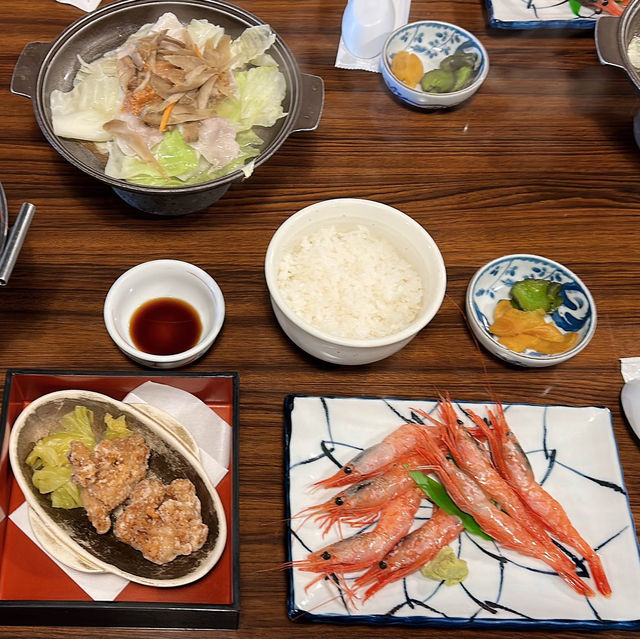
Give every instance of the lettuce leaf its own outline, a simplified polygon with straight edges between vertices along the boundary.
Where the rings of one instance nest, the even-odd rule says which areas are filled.
[[[117,418],[115,418],[110,414],[106,414],[104,418],[106,429],[104,433],[104,439],[110,440],[118,438],[129,437],[134,433],[127,427],[126,420],[124,414]]]
[[[81,499],[79,487],[70,480],[51,493],[52,506],[57,508],[72,509],[83,505]]]
[[[191,175],[198,166],[199,162],[199,157],[197,152],[189,145],[185,141],[178,129],[174,129],[165,135],[162,141],[151,150],[159,163],[169,177],[177,177],[187,175]]]
[[[207,41],[211,40],[214,47],[217,45],[220,39],[224,34],[224,28],[213,24],[204,19],[192,19],[187,28],[187,30],[194,44],[202,51]]]
[[[235,73],[237,84],[237,93],[235,97],[224,100],[217,108],[217,115],[228,119],[235,123],[239,131],[245,131],[255,126],[269,127],[274,125],[279,119],[285,115],[282,106],[286,91],[286,84],[284,76],[276,67],[255,67],[248,70]]]
[[[277,37],[268,24],[253,26],[248,28],[237,38],[230,45],[232,61],[232,69],[239,68],[260,57],[264,54],[267,49],[271,47]]]
[[[33,484],[43,494],[51,494],[52,506],[70,509],[82,506],[79,489],[71,480],[72,470],[68,455],[73,441],[80,441],[91,449],[95,446],[95,437],[93,431],[94,412],[83,406],[76,406],[73,411],[64,415],[60,421],[60,428],[36,442],[25,462],[34,469],[32,477]]]
[[[111,136],[103,127],[105,123],[116,117],[119,105],[119,83],[110,57],[89,65],[82,66],[72,90],[66,93],[59,90],[52,91],[50,100],[53,131],[58,136],[97,142],[109,140]]]
[[[137,156],[128,156],[123,153],[116,144],[111,144],[105,172],[109,176],[140,184],[156,186],[182,186],[189,183],[189,179],[201,172],[210,165],[206,161],[202,162],[197,152],[185,142],[178,129],[175,129],[165,135],[162,141],[151,149],[154,156],[165,171],[165,176],[153,164],[145,162]]]

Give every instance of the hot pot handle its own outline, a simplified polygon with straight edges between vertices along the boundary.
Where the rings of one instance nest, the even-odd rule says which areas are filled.
[[[618,38],[619,18],[612,16],[600,16],[597,21],[595,28],[595,40],[598,57],[601,63],[624,68],[624,62],[620,53],[620,49],[618,43]]]
[[[52,42],[33,42],[26,45],[21,53],[15,66],[11,81],[10,89],[12,93],[26,97],[31,99],[35,90],[36,82],[42,63],[47,53],[52,46]]]
[[[323,107],[324,99],[324,83],[321,77],[308,74],[301,74],[301,83],[302,87],[301,94],[301,108],[294,124],[291,132],[306,131],[315,130],[318,126]]]

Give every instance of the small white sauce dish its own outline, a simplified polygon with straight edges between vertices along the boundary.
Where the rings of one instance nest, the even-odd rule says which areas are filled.
[[[479,269],[471,279],[466,292],[466,311],[469,327],[479,343],[493,355],[511,364],[526,367],[548,367],[566,361],[581,352],[591,340],[596,330],[597,318],[595,302],[588,288],[576,274],[558,262],[542,256],[527,254],[511,254],[494,259]],[[577,332],[579,336],[577,344],[572,348],[562,353],[549,355],[530,350],[518,353],[502,345],[489,329],[493,322],[495,308],[500,300],[509,299],[510,288],[518,281],[530,278],[543,279],[562,284],[561,294],[564,302],[551,316],[552,321],[563,332]]]
[[[122,274],[111,287],[104,301],[104,322],[110,336],[124,354],[143,366],[160,369],[170,369],[187,365],[202,357],[209,349],[221,330],[225,315],[225,304],[222,292],[215,280],[201,268],[183,261],[165,259],[141,263]],[[198,314],[202,327],[198,342],[191,348],[182,352],[168,355],[156,355],[145,352],[136,347],[131,336],[131,319],[135,311],[145,303],[160,298],[173,298],[188,303]]]
[[[404,25],[390,34],[383,47],[381,58],[381,72],[388,89],[402,102],[421,109],[430,110],[454,107],[465,101],[477,92],[487,76],[489,69],[489,58],[484,46],[474,35],[462,28],[450,23],[431,20],[425,20]],[[409,86],[396,77],[392,71],[393,58],[400,51],[414,53],[421,61],[425,73],[438,68],[443,59],[458,52],[472,53],[476,58],[471,83],[463,89],[446,93],[432,93],[423,91],[418,83],[414,88]]]
[[[265,260],[265,276],[275,317],[285,333],[300,349],[321,360],[340,365],[360,365],[379,361],[397,352],[413,339],[432,319],[440,308],[446,290],[446,270],[442,256],[435,242],[425,229],[413,219],[397,209],[375,201],[352,198],[341,198],[315,203],[293,214],[275,232],[268,247]],[[304,320],[291,310],[278,284],[278,273],[284,255],[300,244],[301,240],[321,228],[351,229],[360,226],[366,227],[372,235],[386,240],[397,254],[409,263],[421,280],[424,293],[416,318],[402,329],[384,337],[357,339],[334,336]]]
[[[342,39],[349,52],[356,57],[368,59],[378,56],[381,52],[385,41],[393,29],[395,22],[395,12],[392,0],[349,0],[343,14],[342,25]]]

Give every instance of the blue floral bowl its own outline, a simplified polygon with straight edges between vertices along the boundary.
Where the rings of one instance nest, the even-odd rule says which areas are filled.
[[[412,106],[429,110],[446,108],[456,106],[469,98],[480,88],[489,71],[489,62],[487,52],[479,40],[468,31],[451,23],[429,20],[411,23],[403,26],[390,34],[383,47],[381,58],[381,70],[383,78],[389,89],[398,99]],[[458,52],[472,53],[475,57],[475,62],[471,83],[463,89],[446,93],[429,93],[422,90],[419,83],[414,88],[406,85],[394,75],[391,69],[394,56],[401,50],[416,54],[421,60],[425,73],[439,67],[441,60]]]
[[[577,275],[564,266],[548,258],[527,254],[515,254],[497,258],[479,269],[471,280],[466,292],[466,309],[469,326],[476,338],[490,353],[511,364],[528,367],[546,367],[566,361],[584,349],[595,334],[597,319],[595,303],[589,290]],[[569,350],[559,354],[547,355],[531,350],[517,353],[500,344],[489,328],[493,321],[495,307],[500,300],[509,298],[509,291],[516,282],[528,278],[545,279],[560,283],[563,303],[550,317],[562,332],[577,332],[579,336],[577,344]]]

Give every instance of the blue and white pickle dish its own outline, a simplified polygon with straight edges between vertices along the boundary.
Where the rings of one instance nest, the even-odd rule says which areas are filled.
[[[563,362],[573,357],[586,347],[594,335],[597,322],[596,306],[590,291],[580,278],[565,266],[548,258],[529,254],[512,254],[495,259],[480,268],[473,276],[468,286],[466,296],[466,310],[468,323],[472,332],[483,347],[495,356],[511,364],[527,367],[545,367]],[[528,278],[544,279],[561,284],[562,305],[551,316],[553,323],[563,332],[577,332],[579,336],[576,345],[565,352],[549,355],[530,350],[518,353],[502,345],[489,329],[493,321],[495,308],[500,300],[509,299],[509,291],[516,282]]]
[[[559,2],[547,3],[543,5],[525,0],[514,2],[514,0],[486,0],[487,11],[489,18],[489,26],[496,28],[518,30],[546,28],[551,29],[593,29],[602,11],[596,7],[578,3],[573,3],[569,0],[559,0]]]
[[[476,93],[486,78],[489,70],[489,58],[484,46],[473,34],[458,26],[445,22],[430,20],[425,20],[404,25],[390,34],[383,47],[381,58],[381,73],[388,88],[398,99],[412,106],[429,110],[452,107],[462,103]],[[392,71],[393,58],[400,50],[415,54],[421,60],[425,73],[438,68],[442,60],[458,52],[474,54],[475,60],[470,84],[460,90],[443,93],[432,93],[422,90],[419,83],[414,87],[410,87],[399,79]]]
[[[469,574],[462,583],[449,586],[415,572],[384,587],[366,602],[359,598],[350,609],[332,579],[322,579],[310,584],[318,575],[291,566],[287,607],[288,616],[299,621],[440,628],[460,628],[490,631],[509,629],[560,631],[575,630],[638,629],[640,621],[637,594],[640,583],[640,553],[623,477],[609,409],[589,406],[580,407],[504,404],[506,418],[528,458],[536,478],[561,503],[577,529],[601,557],[612,591],[611,597],[577,595],[546,564],[464,531],[450,545],[456,555],[467,562]],[[336,541],[340,536],[335,526],[324,536],[322,526],[311,517],[294,517],[306,508],[330,499],[340,488],[312,490],[312,484],[331,475],[362,449],[372,446],[406,422],[420,423],[414,408],[433,413],[435,401],[384,398],[289,396],[285,403],[286,446],[285,450],[288,560],[298,561]],[[469,424],[468,409],[484,417],[491,405],[452,400],[456,411],[463,423]],[[415,517],[414,530],[431,517],[431,503],[425,498]],[[578,573],[593,586],[593,581],[581,557],[575,557]],[[343,525],[343,537],[363,532],[371,527]],[[357,574],[346,574],[349,585]]]

